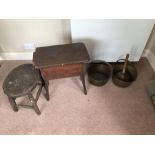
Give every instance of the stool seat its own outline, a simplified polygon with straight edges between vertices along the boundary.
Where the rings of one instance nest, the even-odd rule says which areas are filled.
[[[4,93],[8,96],[9,101],[14,111],[18,111],[18,106],[26,106],[30,107],[27,105],[17,105],[15,101],[18,97],[26,96],[27,95],[32,105],[31,107],[35,110],[37,114],[41,114],[38,107],[36,103],[40,95],[43,86],[45,88],[47,97],[47,101],[48,100],[48,96],[47,94],[49,94],[47,87],[47,83],[45,86],[45,82],[41,76],[40,72],[32,65],[34,64],[24,64],[15,68],[8,74],[3,83],[3,89]],[[37,86],[38,84],[39,88],[39,89],[37,93],[36,98],[33,97],[32,92]]]
[[[41,83],[41,80],[38,75],[39,75],[38,71],[36,70],[32,64],[24,64],[17,67],[10,72],[4,81],[3,85],[3,89],[5,94],[11,97],[18,97],[26,95],[36,87],[39,82]]]

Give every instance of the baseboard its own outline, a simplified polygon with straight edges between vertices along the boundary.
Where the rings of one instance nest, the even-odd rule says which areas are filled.
[[[154,71],[155,71],[155,55],[151,53],[153,52],[149,51],[146,56],[150,64]]]
[[[7,53],[1,52],[0,55],[0,60],[32,60],[33,56],[33,52],[29,52],[25,53],[23,52],[19,53],[15,52],[17,53],[9,52],[5,52]],[[154,71],[155,71],[155,55],[153,55],[151,51],[147,51],[143,56],[147,57],[148,60],[150,64]]]
[[[33,56],[33,52],[26,52],[28,53],[20,52],[22,53],[16,52],[17,53],[9,52],[4,52],[6,53],[2,52],[0,54],[0,60],[32,60]]]

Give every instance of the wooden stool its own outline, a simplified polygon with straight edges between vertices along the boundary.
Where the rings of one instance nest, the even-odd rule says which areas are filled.
[[[36,48],[36,50],[33,54],[33,62],[36,67],[41,70],[41,74],[45,82],[45,85],[50,80],[61,78],[76,76],[80,76],[83,86],[84,94],[88,94],[87,93],[85,82],[85,75],[87,68],[87,63],[88,65],[90,59],[89,56],[88,52],[84,44],[82,43],[73,43],[69,44],[64,44],[60,45],[48,46],[40,47]],[[48,87],[48,85],[45,86]]]
[[[46,91],[46,95],[48,94],[48,90],[40,74],[39,70],[36,70],[34,66],[31,64],[24,64],[17,67],[10,72],[6,78],[3,83],[3,88],[4,92],[8,97],[10,104],[15,112],[19,111],[18,110],[18,106],[29,107],[33,108],[37,114],[41,114],[41,113],[36,103],[40,95],[42,88],[43,87],[44,87]],[[15,101],[17,97],[21,97],[24,96],[28,96],[28,97],[30,101],[31,105],[17,105]],[[39,88],[37,92],[36,98],[33,97],[32,92],[38,85],[39,87]]]

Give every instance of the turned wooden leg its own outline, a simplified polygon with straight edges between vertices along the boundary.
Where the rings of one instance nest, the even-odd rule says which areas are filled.
[[[42,84],[39,84],[39,88],[38,91],[36,95],[35,102],[37,103],[38,100],[40,96],[42,89],[43,85],[42,87]]]
[[[15,98],[11,97],[8,97],[10,104],[14,111],[17,112],[18,110],[18,108],[15,101]]]
[[[40,115],[41,113],[39,109],[33,96],[30,92],[28,95],[29,99],[32,104],[32,106],[37,114]]]

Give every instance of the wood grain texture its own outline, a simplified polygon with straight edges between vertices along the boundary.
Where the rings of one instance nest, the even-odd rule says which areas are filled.
[[[43,77],[44,77],[48,80],[50,80],[60,78],[73,76],[77,76],[81,74],[82,74],[82,69],[84,64],[80,63],[78,64],[70,64],[62,65],[58,65],[51,67],[47,67],[41,68],[41,72]]]
[[[51,46],[41,47],[36,48],[36,50],[33,55],[33,61],[36,67],[41,68],[45,67],[58,65],[61,64],[66,64],[81,63],[87,63],[89,60],[90,59],[86,48],[84,44],[82,43],[73,43],[71,44],[67,44]]]
[[[89,62],[90,58],[87,50],[84,44],[82,43],[73,43],[71,44],[67,44],[51,46],[41,47],[36,48],[36,50],[33,55],[33,62],[36,68],[40,69],[42,77],[44,80],[45,81],[49,81],[49,80],[61,78],[75,76],[79,76],[81,77],[84,90],[84,93],[87,94],[87,91],[85,85],[85,78],[84,78],[86,70],[86,67]]]

